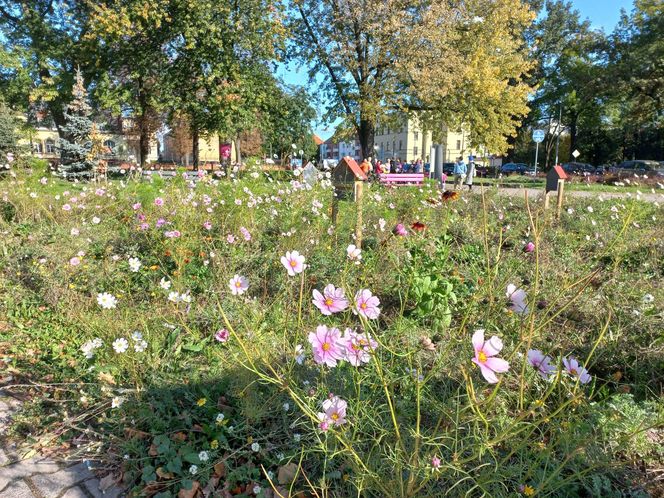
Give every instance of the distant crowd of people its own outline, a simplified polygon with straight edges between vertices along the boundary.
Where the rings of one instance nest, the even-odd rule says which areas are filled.
[[[375,174],[386,174],[390,173],[394,174],[407,173],[424,173],[424,165],[421,159],[414,159],[410,162],[399,159],[401,158],[389,159],[384,162],[370,157],[363,160],[360,166],[364,173],[368,175]]]
[[[393,159],[389,159],[384,162],[369,157],[364,159],[360,165],[363,172],[369,177],[376,176],[380,174],[424,173],[424,165],[421,159],[414,159],[410,162],[402,162],[399,158]],[[453,172],[454,178],[454,190],[458,189],[461,185],[466,185],[470,191],[473,186],[473,180],[476,174],[475,163],[471,160],[467,165],[464,160],[460,155],[455,163]]]

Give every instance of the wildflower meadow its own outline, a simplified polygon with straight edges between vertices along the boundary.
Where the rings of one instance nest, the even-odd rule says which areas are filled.
[[[434,184],[391,188],[367,182],[362,203],[362,241],[355,239],[358,203],[341,200],[335,225],[330,217],[334,190],[326,170],[309,184],[296,172],[267,172],[251,162],[245,169],[188,177],[180,171],[174,179],[126,175],[101,183],[66,182],[34,168],[0,178],[0,380],[26,401],[7,437],[28,453],[48,452],[92,463],[105,482],[124,487],[130,496],[179,497],[404,497],[477,496],[617,497],[660,496],[664,474],[664,310],[664,213],[660,205],[636,198],[567,198],[559,219],[537,199],[503,197],[494,189],[443,195]]]

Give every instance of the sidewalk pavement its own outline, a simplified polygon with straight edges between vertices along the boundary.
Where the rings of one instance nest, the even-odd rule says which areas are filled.
[[[13,446],[6,443],[4,436],[9,426],[12,416],[20,410],[20,402],[7,394],[0,387],[0,498],[117,498],[123,495],[118,488],[107,489],[104,493],[100,488],[100,481],[83,462],[62,462],[40,457],[34,457],[22,460]]]

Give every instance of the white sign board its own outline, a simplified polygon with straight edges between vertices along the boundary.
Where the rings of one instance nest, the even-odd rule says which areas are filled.
[[[536,143],[540,143],[544,140],[545,136],[545,132],[542,130],[534,130],[532,136],[533,141]]]
[[[572,153],[572,154],[575,159],[579,157],[580,156],[580,152],[578,150],[574,150]]]

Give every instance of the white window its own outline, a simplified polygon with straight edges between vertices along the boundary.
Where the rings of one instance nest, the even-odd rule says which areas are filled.
[[[114,141],[110,140],[107,140],[103,142],[104,147],[111,149],[111,152],[115,147],[116,145]]]
[[[419,134],[416,130],[414,133],[414,140],[417,141],[419,137]]]
[[[418,148],[419,147],[415,146],[413,148],[413,153],[416,157],[418,154]]]
[[[49,138],[45,141],[45,145],[46,153],[49,154],[54,154],[55,152],[55,142],[54,140]]]
[[[34,143],[34,152],[38,154],[42,154],[43,152],[43,145],[41,141],[39,141]]]

